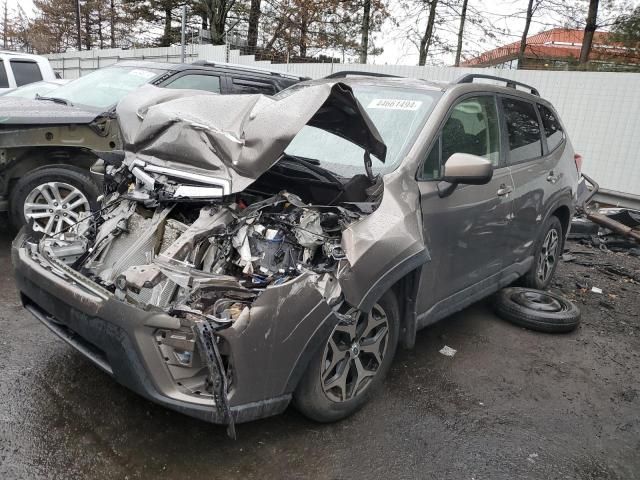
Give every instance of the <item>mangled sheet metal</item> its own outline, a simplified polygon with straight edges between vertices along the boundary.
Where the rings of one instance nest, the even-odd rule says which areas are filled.
[[[181,168],[225,181],[225,195],[242,191],[259,176],[275,164],[294,137],[306,124],[325,130],[349,140],[384,162],[386,147],[377,130],[349,87],[340,83],[327,83],[298,89],[277,99],[260,95],[220,95],[198,91],[163,89],[147,85],[124,98],[116,108],[124,140],[127,161],[131,164],[135,161],[147,162],[157,167]]]
[[[118,105],[126,151],[123,161],[108,162],[103,208],[87,228],[73,230],[44,240],[38,255],[53,257],[68,270],[76,270],[120,301],[146,312],[161,312],[178,321],[174,330],[156,330],[155,341],[177,390],[186,395],[210,398],[227,424],[234,424],[229,408],[258,398],[279,398],[288,388],[286,370],[298,362],[313,337],[341,322],[353,322],[359,311],[371,308],[372,284],[397,264],[424,252],[419,215],[411,208],[418,200],[418,187],[406,185],[401,175],[376,176],[360,174],[359,182],[330,183],[341,192],[329,201],[319,201],[305,179],[294,195],[292,178],[269,170],[288,167],[277,166],[287,145],[306,124],[325,129],[363,148],[363,173],[369,154],[384,160],[386,147],[348,86],[337,83],[308,86],[275,100],[260,95],[228,96],[145,87]],[[227,185],[218,195],[207,196],[207,185],[222,186]],[[339,201],[347,189],[350,195],[359,201]],[[303,165],[313,175],[322,165]],[[253,366],[267,364],[273,375]],[[73,252],[64,257],[56,252]]]

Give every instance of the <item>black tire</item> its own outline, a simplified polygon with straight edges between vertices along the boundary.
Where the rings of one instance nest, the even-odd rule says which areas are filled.
[[[500,317],[522,327],[541,332],[552,333],[563,333],[572,331],[579,325],[581,313],[577,306],[562,296],[550,292],[546,292],[525,288],[512,287],[503,289],[496,294],[495,310]]]
[[[530,270],[524,275],[519,283],[522,287],[542,290],[547,289],[552,280],[563,252],[564,246],[564,238],[562,225],[558,217],[552,215],[546,221],[542,229],[540,238],[536,242],[534,260]],[[545,254],[543,247],[548,236],[553,231],[558,238],[558,243],[555,254],[555,260],[546,279],[541,279],[538,274],[538,270],[540,265],[541,259]]]
[[[76,166],[62,165],[54,165],[39,168],[30,172],[19,180],[12,189],[9,197],[10,203],[10,219],[13,226],[18,229],[26,225],[27,222],[25,218],[24,211],[25,202],[28,196],[37,186],[52,182],[61,182],[72,186],[76,188],[85,196],[89,203],[92,212],[98,209],[97,197],[101,194],[101,189],[93,180],[89,171]]]
[[[334,330],[310,361],[306,371],[293,395],[293,404],[302,414],[311,419],[323,423],[337,421],[351,415],[360,409],[371,397],[382,383],[388,372],[397,348],[399,329],[399,310],[395,295],[390,290],[378,302],[374,308],[380,308],[386,315],[388,331],[386,350],[374,376],[372,376],[366,387],[349,399],[341,401],[332,400],[324,390],[322,377],[322,368],[324,364],[326,351],[329,340],[334,336]]]

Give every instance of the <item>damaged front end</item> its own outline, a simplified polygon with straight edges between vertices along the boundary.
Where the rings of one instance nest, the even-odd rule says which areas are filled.
[[[201,170],[150,160],[151,156],[133,148],[121,159],[108,159],[106,191],[101,212],[62,233],[41,239],[28,250],[31,258],[86,292],[136,308],[150,329],[149,347],[141,348],[147,364],[153,364],[152,380],[166,396],[215,408],[214,420],[227,423],[233,433],[233,423],[277,413],[285,408],[306,360],[339,322],[352,323],[358,311],[346,302],[341,285],[341,272],[351,272],[342,233],[375,210],[383,196],[381,178],[370,178],[349,188],[358,188],[357,202],[317,202],[313,196],[287,191],[287,184],[269,175],[268,169],[282,157],[286,142],[277,148],[264,147],[278,158],[263,159],[262,169],[254,172],[258,184],[238,190],[243,183],[237,181],[242,164],[229,159],[210,135],[218,135],[233,143],[228,129],[222,134],[219,128],[215,134],[208,130],[210,142],[206,147],[220,168],[217,177]],[[326,119],[328,106],[337,102],[331,86],[323,88],[324,100],[315,100]],[[372,149],[363,138],[378,138],[374,128],[366,134],[358,133],[368,153]],[[224,176],[219,172],[236,165],[235,176]],[[309,114],[300,121],[318,121],[320,117]],[[380,141],[373,146],[384,157],[383,145]],[[254,413],[243,416],[243,407],[249,405]],[[304,122],[287,133],[291,139]],[[244,137],[242,144],[252,145],[251,139]],[[165,320],[149,322],[152,315]]]

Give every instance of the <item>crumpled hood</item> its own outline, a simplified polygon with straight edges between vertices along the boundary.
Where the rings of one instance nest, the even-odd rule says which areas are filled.
[[[261,95],[219,95],[201,91],[163,89],[148,84],[125,97],[116,107],[124,142],[125,155],[128,161],[139,160],[163,167],[187,169],[231,182],[231,193],[241,191],[277,162],[290,142],[306,124],[331,132],[353,142],[384,162],[387,148],[377,130],[348,85],[341,83],[328,83],[293,89],[290,94],[274,98]]]
[[[0,127],[3,125],[41,125],[74,124],[89,124],[103,113],[97,110],[91,110],[59,104],[51,101],[30,99],[25,98],[0,96]]]

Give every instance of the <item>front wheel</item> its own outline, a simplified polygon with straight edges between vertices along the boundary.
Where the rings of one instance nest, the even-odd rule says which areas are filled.
[[[526,287],[541,290],[545,290],[550,284],[562,254],[564,243],[563,230],[559,219],[555,216],[551,216],[547,220],[542,230],[542,234],[536,245],[536,249],[534,258],[534,262],[531,268],[523,278],[522,285]]]
[[[375,390],[383,381],[389,369],[396,351],[399,331],[399,314],[397,301],[393,292],[387,292],[374,306],[369,313],[359,313],[352,324],[337,324],[325,344],[311,360],[306,372],[294,394],[294,405],[303,415],[320,422],[330,422],[339,420],[356,412],[367,402]]]
[[[92,179],[89,172],[78,167],[62,165],[39,168],[30,172],[19,180],[13,188],[10,197],[10,205],[11,219],[14,227],[18,229],[32,221],[34,230],[51,235],[73,225],[84,218],[97,208],[97,198],[100,194],[100,189]]]

